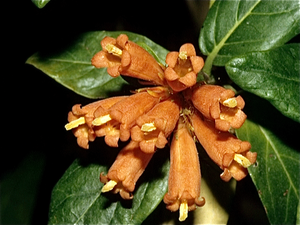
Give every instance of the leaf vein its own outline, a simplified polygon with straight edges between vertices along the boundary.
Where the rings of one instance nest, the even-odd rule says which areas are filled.
[[[276,147],[273,143],[269,136],[268,135],[262,127],[260,125],[260,129],[263,134],[272,148],[275,154],[276,154],[279,161],[289,181],[291,186],[297,197],[299,200],[299,194],[298,196],[297,190],[284,164]]]
[[[50,58],[49,61],[53,61],[58,62],[67,63],[80,64],[87,65],[91,65],[91,62],[86,61],[74,60],[64,59],[54,58]]]
[[[78,217],[78,220],[73,224],[76,224],[83,218],[86,213],[92,206],[95,202],[101,195],[101,192],[99,192],[97,196],[95,198],[88,206],[85,211],[84,211],[80,217]]]

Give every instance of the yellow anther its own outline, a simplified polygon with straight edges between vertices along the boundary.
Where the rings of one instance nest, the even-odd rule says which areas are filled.
[[[117,184],[117,182],[113,180],[111,180],[107,182],[103,187],[101,191],[102,192],[108,192],[112,190]]]
[[[156,130],[156,128],[154,122],[150,122],[152,123],[146,123],[142,125],[141,130],[141,131],[146,132],[150,132]]]
[[[244,156],[240,154],[235,154],[234,157],[234,161],[235,161],[245,168],[249,167],[251,164],[251,162]]]
[[[159,94],[151,90],[147,90],[147,93],[152,96],[155,97],[159,97]]]
[[[186,51],[182,51],[180,52],[178,57],[183,60],[186,60],[187,58],[187,52]]]
[[[112,120],[112,119],[108,113],[107,115],[106,115],[96,118],[92,121],[92,125],[96,126],[100,126],[106,123],[111,120]]]
[[[112,44],[107,44],[105,47],[106,50],[110,53],[114,55],[119,57],[122,56],[122,50],[114,45]]]
[[[83,117],[81,117],[77,119],[72,121],[65,125],[65,129],[68,130],[72,130],[70,129],[76,128],[80,125],[85,124],[85,118]]]
[[[233,108],[237,106],[237,102],[235,98],[228,98],[227,100],[223,101],[223,103],[222,104],[227,107],[232,108]]]
[[[186,201],[184,201],[180,204],[179,213],[179,221],[183,221],[187,219],[186,218],[188,217],[188,205]]]
[[[160,73],[158,73],[158,77],[162,80],[164,80],[164,74]]]
[[[220,113],[220,119],[222,120],[226,120],[226,114],[224,113]]]

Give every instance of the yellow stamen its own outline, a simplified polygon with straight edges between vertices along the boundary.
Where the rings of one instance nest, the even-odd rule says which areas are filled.
[[[146,132],[150,132],[156,130],[156,128],[154,122],[150,122],[152,123],[146,123],[142,125],[141,130],[142,131]]]
[[[96,126],[100,126],[106,123],[111,120],[112,120],[112,119],[108,113],[107,115],[106,115],[96,118],[92,121],[92,125]]]
[[[186,60],[187,58],[187,52],[186,51],[182,51],[180,52],[178,57],[183,60]]]
[[[107,182],[103,187],[101,191],[102,192],[107,192],[112,190],[117,184],[117,182],[113,180],[111,180]]]
[[[220,119],[222,120],[226,120],[226,114],[222,113],[220,113]]]
[[[164,74],[160,73],[158,73],[158,77],[162,80],[164,80]]]
[[[180,204],[179,213],[179,221],[183,221],[187,219],[186,218],[188,217],[188,205],[186,201],[184,201]]]
[[[112,44],[107,44],[105,47],[106,50],[110,53],[114,55],[119,57],[122,56],[122,50],[114,45]]]
[[[154,97],[159,97],[159,94],[151,90],[147,90],[147,93]]]
[[[251,164],[251,162],[244,156],[240,154],[235,154],[234,157],[234,161],[235,161],[245,168],[249,167]]]
[[[72,121],[65,125],[65,129],[68,130],[72,130],[70,129],[76,128],[80,125],[85,124],[85,118],[83,117],[81,117],[77,119]]]
[[[228,98],[227,100],[223,101],[223,103],[222,104],[227,107],[232,108],[233,108],[237,106],[237,102],[235,98]]]

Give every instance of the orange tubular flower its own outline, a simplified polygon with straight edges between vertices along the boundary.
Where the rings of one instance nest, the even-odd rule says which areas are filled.
[[[145,113],[146,113],[154,107],[160,101],[160,97],[155,95],[155,97],[147,92],[141,92],[130,96],[127,98],[119,102],[114,105],[109,109],[109,113],[110,117],[120,123],[120,141],[127,141],[130,137],[130,129],[136,124],[136,120]]]
[[[119,97],[116,97],[110,98],[103,102],[103,104],[101,105],[95,110],[94,115],[94,120],[92,121],[92,125],[95,133],[97,137],[101,137],[105,136],[105,141],[108,146],[113,147],[118,147],[118,141],[120,137],[120,123],[117,121],[111,118],[110,113],[109,115],[109,110],[113,105],[122,100],[124,100],[129,97],[127,96],[123,96]]]
[[[106,110],[119,101],[127,97],[123,96],[121,97],[115,97],[107,99],[97,101],[93,103],[87,105],[81,108],[81,104],[74,105],[71,112],[69,112],[68,117],[69,123],[64,127],[68,130],[73,129],[74,134],[77,139],[78,145],[83,148],[87,149],[89,148],[88,141],[95,141],[96,136],[100,136],[95,132],[94,127],[94,121],[95,117],[94,113],[99,109]],[[110,134],[106,133],[103,135],[108,135],[108,140]],[[110,146],[112,145],[107,144]]]
[[[199,141],[209,156],[224,172],[219,176],[225,181],[229,181],[233,177],[237,180],[243,179],[248,173],[247,168],[256,161],[257,154],[249,151],[251,147],[250,143],[246,141],[242,141],[232,134],[228,132],[221,132],[215,128],[214,123],[208,120],[202,119],[198,112],[194,112],[190,117],[196,135]]]
[[[155,84],[161,85],[165,84],[163,76],[164,72],[160,65],[156,61],[147,51],[135,43],[128,40],[128,36],[124,34],[120,34],[116,39],[110,37],[106,37],[101,41],[102,51],[98,52],[92,59],[92,65],[98,68],[108,67],[107,71],[112,77],[116,77],[120,75],[120,74],[152,82]]]
[[[179,103],[173,99],[168,99],[158,104],[153,108],[146,114],[142,116],[137,119],[137,125],[132,128],[131,132],[131,136],[132,140],[139,142],[141,150],[147,153],[154,153],[156,148],[164,148],[167,143],[167,139],[174,129],[176,125],[179,118],[179,114],[180,110]]]
[[[171,145],[170,158],[170,167],[168,189],[168,193],[164,197],[164,202],[167,204],[167,208],[172,211],[175,211],[179,209],[180,213],[179,220],[182,221],[187,218],[188,211],[194,210],[198,206],[203,206],[205,203],[205,198],[199,199],[200,195],[200,190],[201,178],[200,167],[197,150],[195,143],[186,126],[182,118],[180,118],[178,124],[177,130],[175,131]]]
[[[168,84],[175,92],[179,92],[183,90],[196,84],[197,73],[201,70],[204,65],[204,62],[202,58],[196,55],[195,49],[192,44],[183,44],[178,52],[169,52],[166,58],[166,63],[169,65],[165,71],[165,78]]]
[[[118,155],[115,161],[109,170],[107,175],[100,174],[100,181],[106,185],[102,188],[102,192],[106,192],[111,191],[114,193],[119,193],[123,199],[132,199],[133,197],[132,192],[134,191],[136,182],[142,174],[147,166],[153,155],[154,154],[148,154],[141,151],[139,147],[139,143],[134,141],[130,141],[130,143],[121,150]]]
[[[193,89],[191,99],[195,107],[208,119],[215,120],[215,125],[217,129],[223,131],[227,131],[231,128],[240,128],[243,124],[247,117],[245,113],[241,110],[244,108],[245,102],[241,96],[235,97],[235,93],[231,90],[226,89],[220,86],[214,85],[200,85]]]

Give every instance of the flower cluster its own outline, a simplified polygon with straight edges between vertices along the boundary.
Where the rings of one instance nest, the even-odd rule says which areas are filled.
[[[92,64],[98,68],[106,67],[109,75],[116,77],[120,75],[129,76],[140,79],[155,86],[136,90],[134,94],[129,96],[114,97],[94,102],[83,107],[79,105],[74,106],[68,116],[69,123],[65,126],[67,130],[72,130],[77,139],[78,145],[87,149],[89,141],[94,141],[96,137],[105,137],[106,144],[112,147],[117,147],[119,141],[129,142],[119,153],[115,161],[106,175],[100,174],[100,181],[105,184],[101,191],[119,193],[123,199],[132,199],[136,183],[157,149],[163,149],[171,139],[170,152],[170,165],[168,191],[164,197],[164,201],[170,211],[179,211],[179,221],[186,220],[189,211],[205,204],[205,199],[200,196],[201,174],[198,154],[195,142],[199,141],[209,156],[223,171],[220,176],[224,181],[229,181],[232,177],[239,181],[247,175],[247,168],[256,161],[256,153],[250,152],[251,146],[249,142],[239,140],[230,130],[240,128],[246,119],[246,115],[242,110],[245,104],[241,96],[235,97],[235,93],[220,86],[196,83],[197,75],[204,65],[203,59],[197,56],[193,44],[184,44],[178,52],[171,52],[167,54],[165,67],[161,65],[145,50],[133,42],[129,41],[124,33],[116,38],[106,37],[101,41],[102,50],[92,58]]]

